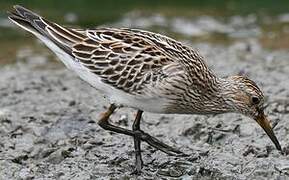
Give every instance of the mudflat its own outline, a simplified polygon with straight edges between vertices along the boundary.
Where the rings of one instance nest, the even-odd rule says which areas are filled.
[[[108,104],[104,97],[61,64],[51,60],[51,56],[36,54],[23,57],[19,57],[15,63],[2,65],[0,69],[0,179],[90,179],[107,178],[124,179],[137,178],[132,173],[134,165],[133,138],[109,132],[100,128],[96,123],[100,115]],[[253,120],[238,114],[228,114],[212,116],[186,115],[169,115],[145,113],[141,123],[142,129],[163,141],[180,149],[191,156],[185,157],[173,157],[158,151],[143,143],[143,157],[145,165],[142,173],[138,178],[143,179],[164,178],[233,179],[288,178],[289,172],[288,120],[289,116],[289,52],[284,50],[267,50],[261,47],[257,41],[236,42],[229,46],[206,43],[196,43],[192,44],[205,58],[209,66],[222,77],[239,73],[246,74],[260,86],[268,98],[266,111],[284,151],[283,155],[278,152],[270,140],[260,127]],[[131,128],[136,111],[129,108],[120,108],[112,117],[111,122],[122,127]]]

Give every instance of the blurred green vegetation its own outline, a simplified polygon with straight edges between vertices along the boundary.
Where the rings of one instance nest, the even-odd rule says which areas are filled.
[[[78,24],[82,26],[93,26],[116,20],[129,11],[136,10],[149,13],[161,13],[168,16],[173,16],[177,15],[182,16],[190,16],[203,14],[217,16],[243,15],[252,13],[257,14],[268,14],[272,15],[287,12],[289,8],[289,0],[101,0],[70,0],[66,1],[54,0],[0,0],[0,6],[3,11],[0,16],[5,16],[5,11],[11,9],[12,5],[17,4],[22,5],[28,8],[41,12],[42,15],[47,17],[52,20],[56,19],[60,22],[63,21],[63,15],[70,12],[76,13],[79,17],[79,21]]]
[[[0,23],[5,22],[7,15],[7,11],[11,10],[13,5],[18,4],[37,12],[48,19],[55,22],[75,27],[95,27],[104,24],[116,22],[129,12],[136,11],[144,15],[158,14],[169,17],[184,17],[191,18],[205,15],[223,19],[235,15],[245,16],[253,13],[257,17],[281,15],[283,13],[289,13],[289,0],[101,0],[68,0],[64,1],[56,0],[0,0]],[[23,45],[31,44],[30,40],[32,36],[18,28],[13,28],[0,24],[0,61],[7,61],[12,54],[16,54],[18,48],[23,47]],[[287,29],[287,25],[271,25],[265,25],[265,32],[271,33],[272,29],[277,32],[277,37],[283,43],[275,43],[276,39],[269,39],[266,34],[259,40],[267,47],[289,47],[288,41],[287,35],[283,33],[283,29]],[[215,34],[214,36],[198,38],[202,41],[219,42],[230,42],[227,36],[220,34]],[[77,21],[67,22],[64,16],[71,13],[77,16]],[[176,33],[173,37],[178,37]]]

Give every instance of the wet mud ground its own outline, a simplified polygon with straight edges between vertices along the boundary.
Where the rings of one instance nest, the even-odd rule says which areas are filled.
[[[226,76],[239,73],[246,74],[257,82],[268,98],[268,107],[266,111],[274,126],[274,130],[284,150],[284,156],[279,153],[264,132],[253,120],[238,114],[228,114],[213,116],[185,115],[171,115],[144,113],[141,125],[143,130],[190,155],[186,157],[173,157],[156,150],[144,143],[142,145],[144,165],[143,172],[140,176],[131,175],[134,165],[133,138],[103,130],[96,123],[100,113],[108,106],[108,102],[95,90],[59,63],[51,63],[52,59],[34,55],[26,57],[19,57],[15,64],[3,65],[0,69],[0,179],[126,179],[289,179],[289,120],[289,53],[285,51],[270,51],[262,49],[255,41],[243,43],[235,43],[230,46],[210,45],[203,43],[194,44],[193,47],[199,49],[209,65],[219,76]],[[110,119],[114,124],[127,128],[131,127],[136,111],[129,108],[121,108]]]

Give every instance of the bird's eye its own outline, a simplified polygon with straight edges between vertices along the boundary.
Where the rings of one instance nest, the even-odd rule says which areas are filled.
[[[254,96],[252,98],[252,103],[255,104],[259,104],[260,100],[258,97]]]

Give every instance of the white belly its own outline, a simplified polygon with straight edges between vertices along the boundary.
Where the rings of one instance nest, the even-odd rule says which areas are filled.
[[[117,89],[113,87],[102,82],[100,78],[96,75],[90,72],[87,68],[83,67],[83,69],[79,70],[81,69],[74,70],[81,78],[82,79],[87,82],[98,90],[99,92],[103,94],[109,99],[110,103],[113,103],[122,106],[130,107],[149,112],[158,113],[163,113],[166,102],[164,99],[160,98],[153,97],[149,97],[134,95],[129,94],[123,91]]]

